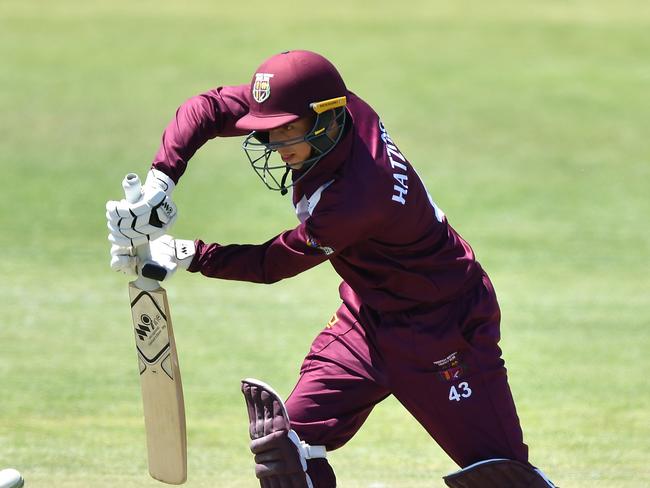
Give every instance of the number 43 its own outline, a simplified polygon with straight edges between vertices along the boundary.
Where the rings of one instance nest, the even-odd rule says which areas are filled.
[[[459,402],[462,398],[466,398],[471,397],[472,391],[467,382],[461,382],[458,387],[451,385],[449,393],[449,401],[455,401]]]

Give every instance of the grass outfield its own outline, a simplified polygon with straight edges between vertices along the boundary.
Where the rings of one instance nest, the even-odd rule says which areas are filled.
[[[27,479],[26,487],[161,487],[146,475],[144,429],[125,278],[109,271],[104,201],[121,196],[120,179],[129,170],[145,174],[164,127],[183,99],[217,85],[247,82],[256,66],[268,55],[289,48],[309,48],[325,54],[339,67],[349,87],[372,104],[451,222],[471,243],[494,282],[503,307],[503,348],[531,456],[562,488],[636,488],[650,485],[650,298],[650,228],[649,57],[650,7],[646,1],[449,2],[415,1],[335,2],[328,8],[288,2],[153,1],[2,0],[0,10],[0,467],[17,467]],[[256,487],[247,446],[247,420],[238,380],[257,375],[287,395],[311,341],[338,305],[337,277],[326,264],[274,286],[208,280],[185,273],[167,284],[173,314],[187,403],[190,487]],[[223,242],[261,242],[296,223],[289,201],[265,190],[249,167],[236,139],[210,143],[196,155],[174,196],[181,214],[174,235]],[[395,400],[389,399],[377,408],[359,434],[344,448],[329,455],[343,488],[443,486],[440,476],[456,468]]]

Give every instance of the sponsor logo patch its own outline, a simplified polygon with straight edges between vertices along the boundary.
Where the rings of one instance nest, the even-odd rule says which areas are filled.
[[[306,241],[307,245],[310,247],[321,250],[324,254],[329,255],[333,254],[335,252],[333,248],[326,246],[321,245],[321,244],[312,237],[311,236],[307,236]]]
[[[253,85],[252,92],[253,97],[256,102],[261,103],[265,102],[270,96],[271,92],[270,79],[275,75],[268,73],[255,73],[255,81]]]
[[[169,218],[173,217],[174,213],[174,207],[168,203],[166,200],[162,202],[160,208],[164,211],[165,215]]]
[[[466,367],[460,360],[458,352],[454,352],[446,357],[433,363],[436,373],[440,380],[445,382],[454,381],[462,377],[466,371]]]
[[[326,328],[331,328],[338,323],[339,319],[336,313],[334,313],[334,314],[327,324],[326,323]]]

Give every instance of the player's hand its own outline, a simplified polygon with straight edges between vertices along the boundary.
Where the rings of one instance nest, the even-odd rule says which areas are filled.
[[[112,243],[110,251],[111,258],[110,265],[113,270],[117,272],[120,272],[126,275],[137,275],[137,257],[136,259],[134,248],[130,246],[120,246]]]
[[[122,247],[137,246],[153,240],[165,234],[175,221],[177,216],[177,208],[171,198],[171,193],[175,185],[173,181],[166,174],[152,168],[148,174],[146,181],[142,188],[142,198],[136,203],[130,203],[124,199],[119,201],[107,201],[106,208],[107,225],[110,232],[108,238],[112,244]]]
[[[150,242],[150,249],[151,259],[142,262],[137,256],[132,246],[111,245],[111,268],[116,271],[133,275],[137,274],[137,268],[141,267],[142,276],[160,281],[167,279],[172,276],[177,269],[187,269],[191,263],[195,254],[195,241],[175,239],[168,235],[164,235]]]
[[[142,263],[142,275],[148,278],[154,279],[158,281],[162,281],[171,277],[178,268],[187,270],[193,259],[196,251],[194,241],[175,239],[168,235],[164,235],[150,243],[151,259]]]

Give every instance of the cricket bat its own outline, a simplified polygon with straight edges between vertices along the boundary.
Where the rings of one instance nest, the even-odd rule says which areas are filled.
[[[183,484],[187,479],[187,447],[184,400],[177,354],[173,333],[170,311],[166,291],[155,280],[143,277],[139,268],[137,280],[129,283],[129,293],[139,367],[144,413],[149,472],[152,477],[160,481],[171,484]],[[131,172],[123,179],[123,186],[127,202],[136,203],[141,197],[141,185],[139,177]],[[142,261],[150,258],[149,245],[145,244],[136,248],[136,254]]]

